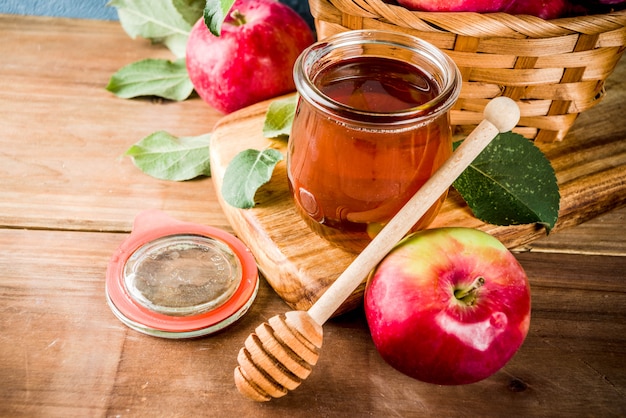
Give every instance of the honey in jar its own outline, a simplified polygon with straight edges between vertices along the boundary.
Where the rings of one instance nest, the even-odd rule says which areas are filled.
[[[460,89],[460,78],[456,66],[446,55],[431,45],[411,36],[381,31],[351,31],[332,37],[305,50],[296,63],[294,74],[300,96],[288,146],[288,176],[296,207],[312,230],[336,245],[355,252],[362,250],[382,227],[431,176],[452,153],[449,110],[456,100]],[[425,228],[434,218],[446,196],[444,194],[412,229]]]

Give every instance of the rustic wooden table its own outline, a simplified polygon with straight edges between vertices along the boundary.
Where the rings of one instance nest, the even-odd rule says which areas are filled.
[[[326,323],[324,345],[318,365],[299,389],[283,398],[261,405],[242,398],[234,387],[232,373],[240,346],[256,325],[289,308],[262,279],[259,295],[248,314],[231,328],[212,336],[182,342],[148,337],[124,326],[110,311],[105,300],[104,275],[110,257],[129,232],[134,216],[144,209],[158,208],[179,219],[231,229],[218,203],[211,179],[177,183],[156,180],[140,172],[123,154],[130,145],[158,129],[185,137],[210,132],[220,115],[196,98],[181,103],[118,99],[103,89],[112,73],[125,64],[147,57],[166,57],[168,53],[141,40],[131,41],[116,22],[0,16],[0,197],[0,416],[143,416],[325,416],[626,416],[626,246],[624,196],[614,196],[617,208],[579,226],[565,229],[515,251],[530,278],[533,294],[533,316],[529,336],[520,351],[506,367],[489,379],[469,386],[443,387],[416,382],[392,369],[376,354],[360,309]],[[577,135],[588,130],[626,140],[624,118],[605,119],[601,104],[578,119]],[[626,62],[622,62],[609,81],[609,97],[624,113]],[[615,166],[626,165],[624,152],[613,157]]]

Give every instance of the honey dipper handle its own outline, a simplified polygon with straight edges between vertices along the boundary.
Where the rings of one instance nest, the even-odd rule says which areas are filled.
[[[518,121],[520,115],[518,105],[511,99],[504,97],[498,97],[490,101],[485,108],[484,115],[485,119],[477,126],[451,156],[386,225],[308,311],[309,315],[320,325],[326,322],[369,273],[396,244],[408,233],[411,228],[452,184],[499,132],[511,131]]]

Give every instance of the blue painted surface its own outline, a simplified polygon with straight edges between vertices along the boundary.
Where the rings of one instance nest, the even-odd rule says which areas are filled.
[[[81,18],[107,20],[117,20],[117,13],[115,8],[106,6],[109,0],[0,0],[0,13],[10,14],[27,15],[53,16],[60,17]]]
[[[106,6],[109,0],[0,0],[0,13],[9,14],[50,16],[93,19],[108,20],[118,20],[117,13],[115,8]],[[290,6],[300,14],[312,27],[313,21],[310,12],[308,0],[280,0]]]

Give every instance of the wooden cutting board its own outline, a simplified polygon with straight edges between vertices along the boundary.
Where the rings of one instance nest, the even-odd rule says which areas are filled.
[[[296,211],[288,188],[285,161],[279,162],[269,183],[260,188],[255,197],[257,204],[254,209],[242,210],[230,206],[221,199],[221,188],[224,172],[231,159],[239,152],[250,148],[259,150],[271,147],[286,152],[286,142],[265,139],[261,133],[269,100],[226,116],[217,125],[211,138],[211,162],[212,176],[221,205],[233,229],[252,251],[265,278],[283,300],[294,309],[307,310],[356,256],[333,246],[309,230]],[[576,225],[610,210],[626,204],[626,129],[614,120],[622,120],[618,100],[615,105],[599,106],[588,112],[604,107],[600,124],[597,116],[579,117],[576,127],[563,142],[538,145],[550,160],[557,174],[561,195],[559,220],[552,233]],[[462,226],[476,228],[492,234],[510,248],[527,244],[545,235],[545,230],[534,225],[500,227],[483,223],[475,218],[461,197],[452,189],[440,213],[432,226]],[[361,302],[364,288],[363,282],[335,314],[353,309]]]

